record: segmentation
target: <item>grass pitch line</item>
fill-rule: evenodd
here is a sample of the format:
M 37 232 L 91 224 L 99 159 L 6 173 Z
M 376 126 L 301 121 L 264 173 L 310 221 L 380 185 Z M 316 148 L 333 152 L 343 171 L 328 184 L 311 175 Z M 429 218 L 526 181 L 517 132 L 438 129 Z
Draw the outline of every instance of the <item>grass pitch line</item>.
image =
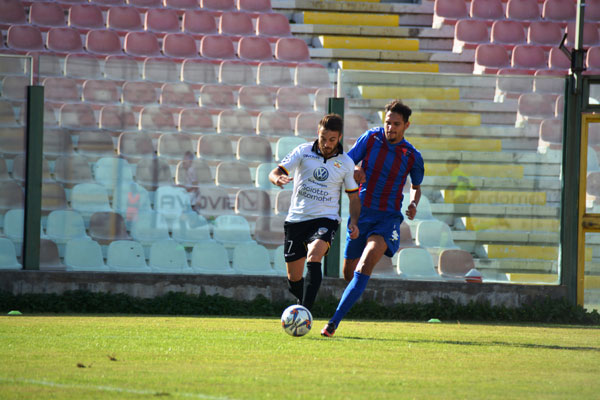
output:
M 0 382 L 17 383 L 21 383 L 58 388 L 72 389 L 95 390 L 99 391 L 121 393 L 145 395 L 150 395 L 155 396 L 163 393 L 159 391 L 130 389 L 108 386 L 88 385 L 72 384 L 64 384 L 50 381 L 26 379 L 17 379 L 0 377 Z M 181 392 L 169 392 L 168 395 L 178 397 L 203 399 L 208 400 L 236 400 L 230 397 L 214 396 L 201 394 Z

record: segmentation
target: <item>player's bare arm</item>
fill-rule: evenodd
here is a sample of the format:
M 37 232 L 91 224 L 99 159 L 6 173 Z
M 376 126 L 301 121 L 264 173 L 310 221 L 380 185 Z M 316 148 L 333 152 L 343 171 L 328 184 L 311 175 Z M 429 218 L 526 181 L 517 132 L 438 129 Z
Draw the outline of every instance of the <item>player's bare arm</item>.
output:
M 352 193 L 348 193 L 349 198 L 350 202 L 349 207 L 350 217 L 350 221 L 348 227 L 350 231 L 350 239 L 356 239 L 359 235 L 359 229 L 357 225 L 360 214 L 361 206 L 360 199 L 357 191 Z
M 420 185 L 412 185 L 411 188 L 411 201 L 407 208 L 406 213 L 407 216 L 409 220 L 413 220 L 415 216 L 417 211 L 417 207 L 420 200 L 421 194 L 421 190 Z
M 281 188 L 293 180 L 293 178 L 284 173 L 284 171 L 280 168 L 278 167 L 274 169 L 269 173 L 269 179 L 271 183 L 280 187 Z
M 361 165 L 356 165 L 354 171 L 354 177 L 355 181 L 359 184 L 366 182 L 366 175 Z

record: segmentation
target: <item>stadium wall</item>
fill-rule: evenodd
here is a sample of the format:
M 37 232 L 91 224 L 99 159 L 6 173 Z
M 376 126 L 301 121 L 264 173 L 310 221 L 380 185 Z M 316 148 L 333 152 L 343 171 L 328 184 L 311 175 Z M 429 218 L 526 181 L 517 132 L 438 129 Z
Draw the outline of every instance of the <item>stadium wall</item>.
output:
M 237 300 L 252 300 L 261 295 L 272 301 L 291 300 L 284 277 L 248 276 L 187 275 L 165 274 L 129 274 L 68 272 L 52 272 L 19 270 L 17 271 L 0 271 L 0 291 L 5 291 L 15 295 L 39 293 L 52 294 L 61 294 L 68 291 L 83 290 L 95 293 L 125 294 L 141 298 L 152 298 L 172 292 L 195 294 L 219 295 Z M 374 300 L 386 306 L 402 303 L 417 303 L 426 304 L 440 298 L 446 298 L 461 304 L 472 302 L 487 302 L 493 306 L 520 307 L 542 298 L 559 299 L 566 297 L 566 287 L 561 285 L 520 285 L 516 284 L 409 281 L 373 278 L 363 294 L 362 300 Z M 347 284 L 341 279 L 325 278 L 319 295 L 322 299 L 331 296 L 340 297 Z

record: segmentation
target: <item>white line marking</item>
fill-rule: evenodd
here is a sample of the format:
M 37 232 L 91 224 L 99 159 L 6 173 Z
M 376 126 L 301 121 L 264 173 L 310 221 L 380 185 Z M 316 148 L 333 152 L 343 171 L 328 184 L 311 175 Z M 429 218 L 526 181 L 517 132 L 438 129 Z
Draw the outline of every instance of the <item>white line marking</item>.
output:
M 44 386 L 62 388 L 92 390 L 111 392 L 136 394 L 145 395 L 155 395 L 163 392 L 160 391 L 131 389 L 108 386 L 87 385 L 75 384 L 66 384 L 43 380 L 21 379 L 15 379 L 0 377 L 0 381 L 11 383 L 21 383 Z M 190 398 L 195 398 L 209 400 L 233 400 L 232 398 L 220 396 L 214 396 L 196 393 L 176 392 L 167 392 L 170 396 Z

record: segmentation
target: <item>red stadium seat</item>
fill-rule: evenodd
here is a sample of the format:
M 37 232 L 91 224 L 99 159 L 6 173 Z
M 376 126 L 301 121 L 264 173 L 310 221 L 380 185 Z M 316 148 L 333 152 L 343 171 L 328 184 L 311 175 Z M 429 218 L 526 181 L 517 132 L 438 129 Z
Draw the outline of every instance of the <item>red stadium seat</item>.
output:
M 516 126 L 522 126 L 523 123 L 532 123 L 537 124 L 541 123 L 543 119 L 553 118 L 555 114 L 555 103 L 556 95 L 533 93 L 525 93 L 520 95 L 518 101 L 518 110 Z
M 600 0 L 587 0 L 585 3 L 585 11 L 584 13 L 585 21 L 598 22 L 600 22 Z
M 134 7 L 145 8 L 155 8 L 162 7 L 163 5 L 163 1 L 161 0 L 127 0 L 127 2 L 130 6 Z
M 199 54 L 196 43 L 192 36 L 184 34 L 168 33 L 163 39 L 163 54 L 167 56 L 181 58 L 197 58 Z
M 248 163 L 251 167 L 255 167 L 260 163 L 273 161 L 271 145 L 265 137 L 261 136 L 243 136 L 238 139 L 236 154 L 237 159 Z
M 176 32 L 180 31 L 179 22 L 179 18 L 175 10 L 171 9 L 151 8 L 146 12 L 144 24 L 145 26 L 145 30 L 159 33 Z
M 558 46 L 562 40 L 563 34 L 560 24 L 549 21 L 532 21 L 528 29 L 528 36 L 527 43 L 533 45 L 540 45 L 547 49 Z
M 86 50 L 91 53 L 102 54 L 122 54 L 121 42 L 117 33 L 110 30 L 90 30 L 86 35 L 85 44 Z
M 179 60 L 171 58 L 146 58 L 143 63 L 143 70 L 142 74 L 144 79 L 146 80 L 158 82 L 173 82 L 181 80 L 181 70 L 182 64 Z
M 256 135 L 256 127 L 252 119 L 252 115 L 248 112 L 244 110 L 234 109 L 236 110 L 224 110 L 219 113 L 217 123 L 218 132 L 223 135 L 232 135 L 236 136 L 241 135 Z
M 195 107 L 181 110 L 178 116 L 178 125 L 179 131 L 197 135 L 200 134 L 216 134 L 216 129 L 211 114 L 206 109 Z
M 61 127 L 75 129 L 98 128 L 96 118 L 93 109 L 89 105 L 81 103 L 76 104 L 65 104 L 61 106 L 59 120 Z
M 124 104 L 146 105 L 157 104 L 158 102 L 158 96 L 154 85 L 150 82 L 139 81 L 141 82 L 125 82 L 122 88 L 122 100 Z
M 474 73 L 478 74 L 485 73 L 496 73 L 501 68 L 507 67 L 510 63 L 509 58 L 509 54 L 503 45 L 489 44 L 481 44 L 477 46 L 475 53 L 475 58 Z
M 294 131 L 291 124 L 290 119 L 288 116 L 282 113 L 274 111 L 264 111 L 259 114 L 257 121 L 257 133 L 261 136 L 273 137 L 294 136 Z
M 518 21 L 529 22 L 538 20 L 541 16 L 541 12 L 538 0 L 509 0 L 506 5 L 506 18 L 511 20 Z
M 80 32 L 75 29 L 69 28 L 52 28 L 47 32 L 46 45 L 49 50 L 68 53 L 77 52 L 81 52 L 83 48 Z
M 272 11 L 271 4 L 271 0 L 237 0 L 237 6 L 240 11 L 242 11 L 259 14 L 260 15 L 263 13 L 269 13 Z
M 7 27 L 14 24 L 26 24 L 26 17 L 24 5 L 18 0 L 0 0 L 0 8 L 2 11 L 0 14 L 0 27 L 6 28 Z
M 204 135 L 199 138 L 197 145 L 197 153 L 199 158 L 209 160 L 233 160 L 235 157 L 232 146 L 231 140 L 227 137 L 220 135 Z
M 99 122 L 100 129 L 111 131 L 116 131 L 120 132 L 128 130 L 138 130 L 138 123 L 132 110 L 128 107 L 113 105 L 103 106 L 100 111 Z
M 125 158 L 130 164 L 135 163 L 144 158 L 153 158 L 155 155 L 155 151 L 151 135 L 141 132 L 124 132 L 119 135 L 117 143 L 117 152 L 120 158 Z
M 586 66 L 588 69 L 595 70 L 600 70 L 600 46 L 595 46 L 597 47 L 590 47 L 587 52 L 586 59 Z
M 124 39 L 124 51 L 131 56 L 156 56 L 160 55 L 160 49 L 157 37 L 153 33 L 147 32 L 128 32 Z
M 367 121 L 362 115 L 358 114 L 349 114 L 344 114 L 344 134 L 346 138 L 352 139 L 356 139 L 368 130 L 369 126 Z M 316 132 L 316 124 L 312 131 Z
M 80 100 L 79 88 L 75 79 L 50 77 L 49 77 L 44 79 L 42 84 L 44 87 L 44 96 L 46 100 L 68 102 L 75 102 Z
M 474 19 L 461 19 L 456 22 L 454 30 L 454 37 L 453 52 L 460 53 L 464 49 L 472 49 L 476 48 L 478 44 L 490 42 L 490 35 L 487 24 L 483 21 Z
M 319 122 L 322 117 L 322 113 L 310 112 L 303 112 L 298 114 L 295 120 L 295 124 L 294 128 L 296 136 L 307 138 L 315 138 L 317 134 L 318 126 Z M 349 132 L 344 132 L 345 136 Z M 349 129 L 346 127 L 346 131 Z
M 219 85 L 204 85 L 200 91 L 200 106 L 217 109 L 233 108 L 237 107 L 232 90 L 228 87 Z
M 539 127 L 539 134 L 538 149 L 544 152 L 548 149 L 558 150 L 562 149 L 563 133 L 563 121 L 560 119 L 549 118 L 542 121 Z
M 113 55 L 109 55 L 105 61 L 104 71 L 107 79 L 130 81 L 135 81 L 141 79 L 140 67 L 137 61 L 132 58 L 123 56 Z
M 533 83 L 533 78 L 529 76 L 522 76 L 525 75 L 530 75 L 531 71 L 524 71 L 519 69 L 503 68 L 497 71 L 495 100 L 502 101 L 507 98 L 517 98 L 521 93 L 532 91 Z
M 25 25 L 13 25 L 8 28 L 6 39 L 8 48 L 15 50 L 25 51 L 36 50 L 43 50 L 44 46 L 41 32 L 37 27 Z
M 164 106 L 185 107 L 193 107 L 198 105 L 198 101 L 191 86 L 185 83 L 179 82 L 181 83 L 166 83 L 162 85 L 160 99 L 160 104 Z
M 313 106 L 315 110 L 320 111 L 324 113 L 327 111 L 328 103 L 328 98 L 335 97 L 335 93 L 333 88 L 320 88 L 315 92 Z
M 256 34 L 261 36 L 284 37 L 291 36 L 291 28 L 288 19 L 285 15 L 277 13 L 262 13 L 258 15 L 256 22 Z
M 310 61 L 309 49 L 305 41 L 301 39 L 297 38 L 281 38 L 277 40 L 275 48 L 275 55 L 276 59 L 280 61 L 297 62 Z
M 583 45 L 586 47 L 598 45 L 600 41 L 600 37 L 598 31 L 598 27 L 596 23 L 588 23 L 584 23 L 583 38 Z M 574 47 L 575 43 L 575 33 L 576 31 L 574 22 L 569 22 L 566 29 L 567 37 L 565 45 L 569 47 Z
M 279 87 L 286 86 L 294 86 L 293 74 L 294 70 L 289 66 L 279 63 L 263 62 L 259 64 L 257 74 L 257 81 L 259 85 Z
M 235 52 L 233 43 L 229 37 L 218 35 L 205 35 L 200 42 L 200 53 L 203 57 L 213 59 L 235 59 Z
M 554 70 L 547 69 L 536 71 L 534 81 L 534 92 L 540 93 L 563 94 L 564 92 L 565 82 L 564 78 L 567 74 L 567 72 L 562 70 Z M 545 77 L 559 77 L 562 79 L 549 79 Z
M 239 89 L 238 98 L 238 108 L 255 111 L 258 110 L 274 110 L 275 102 L 275 96 L 273 91 L 269 88 L 257 86 L 244 86 Z
M 544 51 L 540 46 L 522 45 L 517 45 L 513 50 L 511 64 L 513 68 L 527 69 L 531 69 L 535 70 L 548 67 L 548 61 Z
M 222 84 L 235 85 L 256 85 L 256 75 L 251 65 L 245 62 L 241 62 L 232 60 L 224 60 L 219 67 L 219 80 Z
M 524 27 L 520 22 L 507 20 L 497 20 L 492 24 L 491 31 L 491 43 L 497 44 L 501 44 L 508 48 L 512 48 L 516 45 L 525 43 L 526 39 Z
M 472 0 L 469 13 L 472 18 L 487 20 L 490 24 L 496 20 L 503 19 L 504 13 L 501 0 Z
M 33 2 L 30 7 L 29 16 L 29 24 L 39 27 L 62 27 L 66 25 L 65 20 L 64 10 L 58 3 L 52 2 Z
M 313 103 L 310 98 L 308 93 L 305 90 L 296 88 L 282 87 L 277 90 L 276 99 L 276 107 L 278 111 L 302 112 L 311 111 L 313 110 Z
M 454 25 L 459 20 L 468 17 L 468 12 L 466 2 L 462 0 L 435 0 L 433 22 L 432 27 L 439 30 L 444 24 L 449 25 Z
M 202 9 L 221 11 L 225 11 L 234 10 L 235 8 L 234 0 L 200 0 Z
M 542 12 L 542 18 L 545 20 L 560 22 L 564 27 L 567 21 L 571 21 L 575 19 L 576 13 L 576 5 L 574 1 L 570 0 L 545 0 L 543 5 Z
M 86 54 L 77 54 L 71 53 L 66 56 L 64 69 L 65 75 L 73 78 L 100 79 L 102 76 L 100 62 L 97 57 Z
M 142 20 L 138 10 L 134 7 L 111 7 L 107 12 L 107 28 L 126 32 L 137 31 L 141 31 L 143 28 Z
M 208 83 L 217 83 L 218 79 L 217 70 L 217 64 L 201 60 L 185 59 L 182 64 L 182 81 L 190 83 L 199 83 L 203 84 Z
M 177 130 L 172 112 L 168 109 L 162 107 L 150 106 L 146 106 L 140 111 L 139 120 L 139 127 L 141 131 L 152 132 L 158 132 L 162 133 L 169 132 L 174 132 Z
M 119 92 L 117 84 L 113 81 L 105 80 L 86 80 L 82 86 L 82 97 L 85 102 L 98 103 L 110 104 L 119 102 Z
M 248 60 L 257 61 L 270 61 L 274 59 L 272 54 L 271 47 L 267 39 L 259 37 L 251 37 L 247 36 L 240 39 L 238 43 L 238 54 L 239 58 Z
M 197 0 L 165 0 L 165 7 L 173 8 L 178 9 L 195 9 L 199 7 L 199 1 Z
M 74 4 L 69 8 L 68 21 L 69 26 L 74 28 L 91 29 L 98 29 L 104 27 L 104 20 L 102 12 L 100 8 L 93 4 Z
M 571 61 L 567 57 L 560 49 L 556 48 L 551 48 L 549 54 L 549 68 L 555 70 L 569 70 L 571 66 Z
M 220 34 L 231 35 L 241 35 L 241 36 L 254 34 L 254 29 L 252 21 L 249 14 L 242 12 L 238 12 L 231 11 L 227 12 L 223 12 L 220 19 L 219 30 Z
M 201 10 L 186 10 L 183 15 L 182 24 L 183 31 L 186 33 L 195 34 L 214 34 L 218 32 L 218 29 L 213 15 L 209 12 Z

